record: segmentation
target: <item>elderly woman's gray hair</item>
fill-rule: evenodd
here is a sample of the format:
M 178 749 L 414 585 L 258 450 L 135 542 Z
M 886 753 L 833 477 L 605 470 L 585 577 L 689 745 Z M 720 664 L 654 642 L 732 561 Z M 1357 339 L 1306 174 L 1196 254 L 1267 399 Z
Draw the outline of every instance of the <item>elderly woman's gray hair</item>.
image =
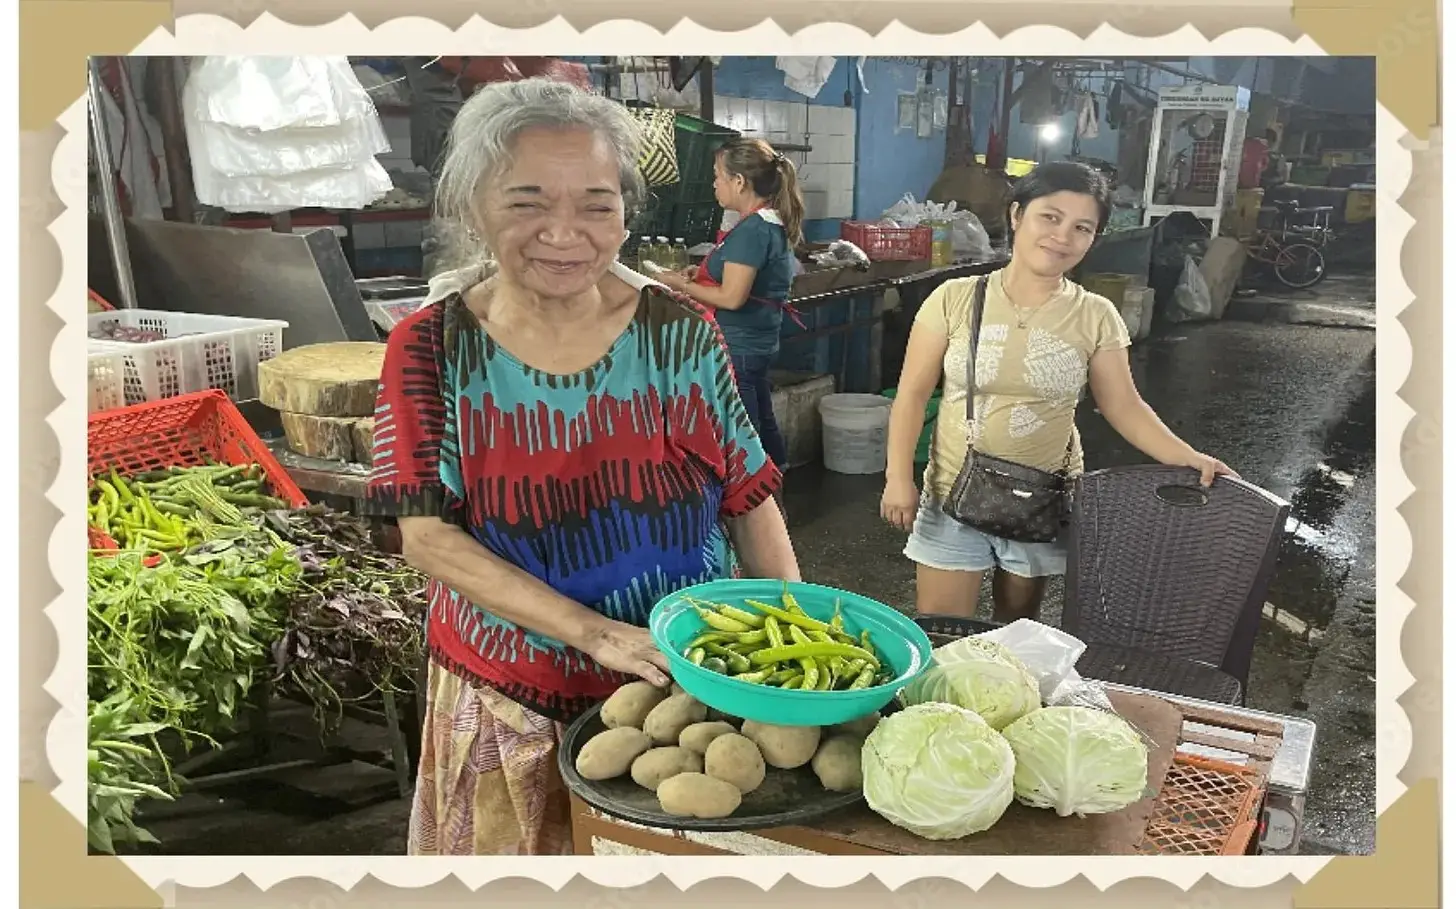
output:
M 509 167 L 512 144 L 521 131 L 536 127 L 589 129 L 604 137 L 617 155 L 624 205 L 629 218 L 641 203 L 645 188 L 638 166 L 642 139 L 636 120 L 621 104 L 566 83 L 540 78 L 487 84 L 463 104 L 452 125 L 447 150 L 435 194 L 436 217 L 451 228 L 474 229 L 473 216 L 482 182 L 494 177 Z

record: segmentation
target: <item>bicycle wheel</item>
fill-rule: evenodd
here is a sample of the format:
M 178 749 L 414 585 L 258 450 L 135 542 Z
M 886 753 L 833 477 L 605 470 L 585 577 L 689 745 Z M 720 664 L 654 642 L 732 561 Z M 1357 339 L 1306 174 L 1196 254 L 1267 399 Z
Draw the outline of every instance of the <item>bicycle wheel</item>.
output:
M 1273 269 L 1276 278 L 1287 287 L 1294 289 L 1306 289 L 1320 282 L 1326 275 L 1326 265 L 1323 253 L 1310 243 L 1297 242 L 1285 246 L 1276 254 Z

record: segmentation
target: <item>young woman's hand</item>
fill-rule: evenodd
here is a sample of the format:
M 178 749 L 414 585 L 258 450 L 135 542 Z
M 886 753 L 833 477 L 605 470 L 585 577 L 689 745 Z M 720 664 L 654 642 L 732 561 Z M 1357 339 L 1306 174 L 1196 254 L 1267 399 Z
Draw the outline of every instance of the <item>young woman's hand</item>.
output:
M 1209 487 L 1217 476 L 1227 476 L 1237 479 L 1240 475 L 1218 459 L 1195 451 L 1181 466 L 1190 467 L 1200 472 L 1200 482 L 1202 486 Z
M 881 514 L 883 519 L 892 526 L 908 534 L 912 531 L 919 504 L 919 492 L 913 479 L 905 478 L 897 480 L 887 480 L 881 503 Z

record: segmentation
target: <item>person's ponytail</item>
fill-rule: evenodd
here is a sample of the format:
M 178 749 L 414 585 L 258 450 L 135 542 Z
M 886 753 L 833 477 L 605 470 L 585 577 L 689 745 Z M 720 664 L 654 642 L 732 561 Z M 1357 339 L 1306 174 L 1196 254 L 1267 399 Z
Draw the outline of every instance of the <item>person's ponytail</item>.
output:
M 804 240 L 803 229 L 805 217 L 805 204 L 798 180 L 796 167 L 790 159 L 780 154 L 777 161 L 779 180 L 779 188 L 772 201 L 773 206 L 782 221 L 790 248 L 797 248 Z

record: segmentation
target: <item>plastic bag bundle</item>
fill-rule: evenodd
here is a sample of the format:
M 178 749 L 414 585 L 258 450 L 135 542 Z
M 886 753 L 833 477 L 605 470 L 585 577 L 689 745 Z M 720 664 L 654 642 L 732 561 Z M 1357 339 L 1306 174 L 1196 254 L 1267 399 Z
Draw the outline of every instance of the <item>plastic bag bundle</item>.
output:
M 375 157 L 391 149 L 376 110 L 347 57 L 216 56 L 196 59 L 183 91 L 183 116 L 192 159 L 194 185 L 199 201 L 230 211 L 272 213 L 303 207 L 359 209 L 375 201 L 393 189 L 389 175 Z
M 914 227 L 930 222 L 944 222 L 950 225 L 953 258 L 983 262 L 991 258 L 993 250 L 989 235 L 978 217 L 970 211 L 958 209 L 956 201 L 941 203 L 916 200 L 913 194 L 908 193 L 882 214 L 880 222 L 899 227 Z

